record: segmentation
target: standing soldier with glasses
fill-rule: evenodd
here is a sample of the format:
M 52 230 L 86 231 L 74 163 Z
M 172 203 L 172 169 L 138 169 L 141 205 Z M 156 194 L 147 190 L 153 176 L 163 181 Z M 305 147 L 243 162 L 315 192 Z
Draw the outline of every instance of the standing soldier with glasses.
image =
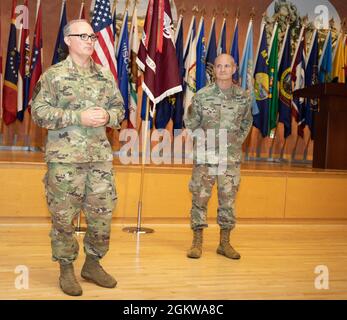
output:
M 86 259 L 81 272 L 82 277 L 103 287 L 112 288 L 116 286 L 116 280 L 103 269 L 99 263 L 109 249 L 112 214 L 117 198 L 114 182 L 112 149 L 106 135 L 106 126 L 119 128 L 124 116 L 123 101 L 112 73 L 107 69 L 95 64 L 91 58 L 97 37 L 87 20 L 72 20 L 64 27 L 64 40 L 69 49 L 69 56 L 63 61 L 49 68 L 42 76 L 34 89 L 32 108 L 32 117 L 36 124 L 48 129 L 45 158 L 48 168 L 45 178 L 45 187 L 47 203 L 52 219 L 52 228 L 50 233 L 52 249 L 52 259 L 60 263 L 60 286 L 64 293 L 75 296 L 82 295 L 82 289 L 75 276 L 73 264 L 78 255 L 79 245 L 74 236 L 73 220 L 83 209 L 87 223 L 87 231 L 84 238 L 84 248 Z

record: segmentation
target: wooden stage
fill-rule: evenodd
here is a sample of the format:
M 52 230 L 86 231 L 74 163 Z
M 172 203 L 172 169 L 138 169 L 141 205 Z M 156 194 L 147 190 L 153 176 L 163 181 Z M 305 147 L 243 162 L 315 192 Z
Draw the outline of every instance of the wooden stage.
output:
M 83 237 L 79 235 L 80 255 L 75 264 L 76 273 L 85 294 L 77 299 L 124 299 L 133 301 L 140 299 L 152 300 L 159 299 L 187 299 L 192 300 L 209 299 L 213 300 L 238 299 L 347 299 L 347 225 L 307 225 L 289 224 L 273 225 L 257 223 L 252 225 L 239 223 L 232 236 L 234 246 L 239 250 L 242 256 L 240 260 L 230 260 L 215 253 L 218 241 L 218 226 L 210 226 L 205 233 L 204 249 L 202 257 L 196 261 L 185 257 L 186 251 L 191 243 L 191 233 L 187 224 L 150 224 L 156 231 L 152 234 L 141 235 L 138 242 L 135 235 L 122 232 L 121 228 L 127 224 L 113 224 L 110 250 L 102 262 L 106 270 L 114 275 L 118 282 L 117 288 L 111 289 L 102 288 L 82 280 L 79 274 L 84 260 L 82 241 Z M 59 269 L 58 264 L 51 261 L 51 254 L 48 224 L 27 224 L 17 225 L 1 224 L 0 229 L 0 299 L 61 299 L 72 300 L 76 299 L 63 294 L 58 285 Z M 24 266 L 28 271 L 28 289 L 16 289 L 15 282 L 18 276 L 15 272 L 16 266 Z M 320 280 L 323 269 L 327 277 L 324 281 L 326 289 L 322 288 Z
M 83 296 L 76 299 L 124 299 L 131 300 L 188 299 L 347 299 L 347 202 L 346 198 L 347 182 L 347 171 L 312 170 L 309 166 L 247 162 L 242 165 L 242 179 L 236 207 L 239 220 L 236 228 L 232 234 L 232 244 L 240 251 L 242 258 L 238 261 L 229 260 L 215 253 L 218 242 L 218 227 L 215 223 L 217 201 L 215 189 L 209 208 L 209 228 L 205 231 L 203 257 L 198 260 L 186 259 L 186 251 L 190 247 L 192 235 L 189 226 L 189 213 L 191 198 L 188 187 L 191 171 L 191 166 L 147 166 L 145 172 L 145 186 L 143 216 L 143 225 L 154 229 L 155 233 L 136 236 L 122 231 L 123 227 L 136 225 L 136 220 L 140 173 L 140 166 L 124 166 L 115 162 L 117 188 L 119 197 L 112 230 L 110 251 L 102 262 L 105 268 L 117 278 L 118 286 L 114 289 L 104 289 L 82 280 L 79 274 L 83 263 L 83 236 L 79 235 L 80 255 L 75 264 L 75 269 L 84 291 Z M 58 264 L 51 261 L 50 239 L 48 235 L 50 228 L 49 214 L 46 208 L 43 185 L 41 181 L 46 169 L 42 154 L 18 151 L 0 151 L 0 257 L 0 299 L 75 299 L 62 293 L 58 285 Z M 17 266 L 28 269 L 28 289 L 16 289 Z M 326 289 L 322 288 L 323 270 Z
M 277 222 L 334 220 L 342 223 L 347 222 L 347 171 L 315 170 L 309 166 L 292 164 L 251 162 L 242 163 L 240 190 L 237 197 L 236 206 L 236 213 L 240 221 L 258 219 Z M 42 179 L 46 170 L 42 152 L 0 151 L 0 222 L 49 221 L 49 216 L 45 201 Z M 191 175 L 191 166 L 187 165 L 163 166 L 147 165 L 145 171 L 145 178 L 142 216 L 144 221 L 160 223 L 187 223 L 189 219 L 189 212 L 191 204 L 191 196 L 188 189 L 188 185 Z M 117 207 L 114 214 L 115 222 L 136 221 L 141 171 L 139 165 L 123 165 L 115 160 L 116 184 L 118 196 Z M 209 218 L 211 222 L 215 222 L 218 201 L 215 187 L 209 206 Z

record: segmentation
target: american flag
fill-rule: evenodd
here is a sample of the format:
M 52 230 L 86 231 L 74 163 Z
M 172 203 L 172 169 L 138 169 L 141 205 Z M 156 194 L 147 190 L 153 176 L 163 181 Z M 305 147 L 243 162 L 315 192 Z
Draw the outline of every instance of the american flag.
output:
M 92 57 L 95 62 L 109 68 L 114 76 L 115 80 L 117 80 L 117 65 L 115 55 L 114 45 L 113 24 L 110 7 L 110 0 L 96 0 L 94 10 L 92 21 L 92 26 L 94 31 L 98 37 L 98 39 L 95 44 L 95 49 Z

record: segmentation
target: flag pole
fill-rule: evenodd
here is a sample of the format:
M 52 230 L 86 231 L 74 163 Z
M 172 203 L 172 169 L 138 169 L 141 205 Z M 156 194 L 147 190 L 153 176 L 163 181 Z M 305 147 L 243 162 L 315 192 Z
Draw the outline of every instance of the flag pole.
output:
M 146 109 L 145 126 L 143 142 L 142 149 L 142 158 L 141 169 L 140 186 L 140 190 L 138 204 L 137 226 L 135 227 L 127 227 L 123 228 L 124 233 L 125 232 L 132 233 L 153 233 L 154 229 L 141 227 L 142 205 L 143 201 L 144 181 L 144 175 L 146 159 L 147 144 L 147 140 L 149 121 L 149 107 L 150 103 L 147 95 L 146 105 Z
M 125 228 L 122 231 L 140 234 L 141 233 L 153 233 L 154 229 L 145 228 L 141 227 L 141 218 L 143 206 L 143 200 L 145 176 L 145 170 L 147 150 L 147 139 L 150 135 L 148 135 L 149 113 L 150 112 L 149 99 L 153 100 L 153 114 L 155 111 L 156 104 L 166 97 L 182 91 L 181 80 L 179 75 L 176 51 L 173 42 L 173 32 L 171 22 L 169 30 L 165 30 L 164 16 L 168 16 L 165 20 L 172 21 L 169 0 L 153 0 L 148 4 L 142 40 L 140 44 L 139 51 L 137 57 L 137 64 L 143 72 L 145 80 L 142 83 L 142 87 L 147 94 L 145 121 L 145 127 L 142 131 L 144 140 L 142 140 L 142 155 L 140 187 L 138 206 L 137 226 Z M 164 68 L 158 68 L 166 62 L 168 62 Z M 160 80 L 161 86 L 155 86 Z M 169 70 L 171 73 L 170 77 L 167 76 Z M 153 71 L 153 65 L 158 67 Z
M 86 232 L 87 228 L 85 227 L 81 227 L 81 212 L 79 212 L 77 218 L 77 225 L 75 228 L 75 233 L 78 235 L 87 233 Z M 79 19 L 82 19 L 82 13 L 84 9 L 85 2 L 86 1 L 82 0 L 81 5 L 79 16 Z M 60 22 L 61 23 L 63 12 L 64 7 L 66 0 L 63 0 L 62 2 L 62 6 Z

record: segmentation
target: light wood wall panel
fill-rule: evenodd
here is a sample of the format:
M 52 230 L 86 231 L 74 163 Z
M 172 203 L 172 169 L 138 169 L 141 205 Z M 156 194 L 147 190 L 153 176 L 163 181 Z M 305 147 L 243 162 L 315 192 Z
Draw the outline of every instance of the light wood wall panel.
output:
M 285 217 L 290 218 L 320 218 L 324 219 L 337 218 L 347 218 L 347 180 L 345 175 L 341 176 L 341 175 L 325 177 L 321 175 L 316 176 L 292 177 L 288 177 L 286 206 Z
M 260 170 L 242 170 L 242 175 L 240 188 L 236 201 L 236 213 L 238 218 L 261 219 L 319 219 L 323 218 L 334 219 L 347 219 L 347 201 L 346 197 L 347 183 L 347 173 L 312 172 L 308 173 L 298 171 Z M 50 217 L 45 203 L 44 188 L 42 181 L 46 168 L 44 164 L 21 164 L 9 163 L 0 165 L 0 217 Z M 148 167 L 145 171 L 145 177 L 142 218 L 156 218 L 164 220 L 170 218 L 188 220 L 191 206 L 191 195 L 188 189 L 188 185 L 191 175 L 191 168 L 162 168 Z M 116 185 L 118 196 L 118 202 L 113 216 L 120 219 L 136 218 L 140 183 L 140 167 L 130 166 L 116 166 Z M 215 220 L 218 204 L 216 187 L 215 186 L 208 208 L 208 217 Z

